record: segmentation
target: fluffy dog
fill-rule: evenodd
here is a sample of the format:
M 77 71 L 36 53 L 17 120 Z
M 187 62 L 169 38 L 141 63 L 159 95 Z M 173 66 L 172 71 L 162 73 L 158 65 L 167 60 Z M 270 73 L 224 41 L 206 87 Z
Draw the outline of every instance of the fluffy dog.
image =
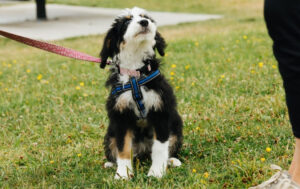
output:
M 106 104 L 109 120 L 109 126 L 104 141 L 106 157 L 108 161 L 105 165 L 105 168 L 117 163 L 116 179 L 127 179 L 133 175 L 132 158 L 147 155 L 151 155 L 152 163 L 148 175 L 160 178 L 166 173 L 167 163 L 176 166 L 180 166 L 181 162 L 176 158 L 182 144 L 182 121 L 176 109 L 176 99 L 172 89 L 163 75 L 159 71 L 160 60 L 156 58 L 156 49 L 161 56 L 163 56 L 166 45 L 165 41 L 157 30 L 156 22 L 148 16 L 146 10 L 135 7 L 132 9 L 126 9 L 123 14 L 117 17 L 106 35 L 100 55 L 102 60 L 101 68 L 105 67 L 108 58 L 111 58 L 112 62 L 111 72 L 105 86 L 112 88 Z

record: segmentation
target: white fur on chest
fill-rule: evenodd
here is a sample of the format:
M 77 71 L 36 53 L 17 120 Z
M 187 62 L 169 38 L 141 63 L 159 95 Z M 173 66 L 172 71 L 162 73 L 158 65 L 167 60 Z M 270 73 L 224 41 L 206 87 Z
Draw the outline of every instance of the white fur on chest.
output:
M 145 107 L 146 114 L 147 116 L 147 114 L 151 108 L 154 108 L 154 111 L 161 109 L 162 103 L 162 101 L 160 95 L 158 94 L 153 90 L 148 90 L 146 91 L 144 86 L 141 86 L 141 91 L 143 96 L 143 100 L 142 101 Z M 119 110 L 121 113 L 124 109 L 128 108 L 134 110 L 135 114 L 140 117 L 140 113 L 136 104 L 136 103 L 133 98 L 131 89 L 130 90 L 123 93 L 117 98 L 116 103 L 114 108 L 117 110 Z M 120 76 L 120 79 L 123 83 L 124 84 L 129 81 L 129 76 L 125 75 L 126 76 Z
M 155 40 L 151 40 L 153 41 L 146 41 L 142 42 L 138 45 L 134 42 L 128 41 L 125 45 L 121 46 L 120 52 L 116 57 L 121 63 L 120 62 L 120 67 L 128 69 L 135 70 L 140 68 L 144 66 L 143 60 L 148 57 L 152 57 L 155 53 L 153 49 L 153 47 L 155 44 Z

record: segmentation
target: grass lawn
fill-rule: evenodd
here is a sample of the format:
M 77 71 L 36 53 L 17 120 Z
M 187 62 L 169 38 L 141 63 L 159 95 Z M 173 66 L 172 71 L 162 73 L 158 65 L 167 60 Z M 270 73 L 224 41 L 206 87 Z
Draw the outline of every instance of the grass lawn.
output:
M 0 38 L 0 188 L 183 188 L 247 188 L 268 178 L 275 172 L 269 169 L 270 164 L 277 164 L 287 169 L 292 157 L 294 141 L 289 123 L 280 76 L 271 49 L 271 41 L 267 34 L 262 15 L 262 0 L 206 0 L 202 1 L 194 0 L 177 3 L 173 0 L 153 1 L 136 0 L 128 2 L 113 0 L 98 1 L 94 0 L 89 1 L 77 0 L 72 1 L 50 0 L 47 2 L 56 3 L 84 4 L 90 6 L 123 7 L 137 5 L 153 10 L 216 13 L 225 15 L 224 19 L 159 28 L 168 43 L 167 53 L 163 60 L 163 72 L 172 84 L 176 93 L 179 111 L 184 121 L 184 146 L 180 154 L 183 166 L 179 168 L 170 168 L 167 175 L 160 180 L 146 177 L 150 165 L 149 161 L 136 165 L 135 177 L 130 181 L 117 181 L 113 179 L 115 169 L 104 169 L 105 158 L 102 142 L 108 122 L 104 106 L 109 90 L 104 88 L 104 82 L 107 76 L 107 71 L 99 70 L 98 65 L 73 60 L 30 48 L 7 39 Z M 55 42 L 97 56 L 100 50 L 104 35 L 74 38 Z

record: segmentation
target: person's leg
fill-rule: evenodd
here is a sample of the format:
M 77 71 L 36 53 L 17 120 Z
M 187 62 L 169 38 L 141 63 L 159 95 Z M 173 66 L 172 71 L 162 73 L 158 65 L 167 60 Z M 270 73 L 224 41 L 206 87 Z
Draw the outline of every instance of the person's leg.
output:
M 296 144 L 292 162 L 288 173 L 277 166 L 273 166 L 273 168 L 281 170 L 268 180 L 257 186 L 250 188 L 253 189 L 264 189 L 268 188 L 281 189 L 300 189 L 300 23 L 300 0 L 265 0 L 264 15 L 268 31 L 273 41 L 273 51 L 278 63 L 280 73 L 282 77 L 286 96 L 286 102 L 294 136 L 296 137 Z
M 292 123 L 293 132 L 296 139 L 295 149 L 292 162 L 290 168 L 289 167 L 289 172 L 292 177 L 293 180 L 299 184 L 300 184 L 300 126 L 300 93 L 300 74 L 298 74 L 288 73 L 287 69 L 285 66 L 281 66 L 280 69 L 284 82 L 284 87 L 286 95 L 286 102 L 288 109 L 291 125 Z M 300 60 L 299 63 L 300 65 Z M 287 75 L 288 77 L 285 76 Z
M 297 165 L 297 161 L 296 152 L 297 146 L 295 146 L 295 149 L 293 157 L 292 162 L 290 166 L 289 171 L 288 171 L 290 175 L 294 175 L 293 174 L 295 170 Z
M 269 34 L 273 40 L 273 47 L 274 55 L 278 61 L 280 73 L 283 79 L 287 105 L 294 136 L 296 137 L 296 144 L 292 162 L 289 172 L 293 180 L 299 184 L 300 184 L 300 23 L 300 1 L 296 0 L 265 0 L 265 5 L 264 14 L 267 27 Z
M 291 166 L 290 167 L 289 172 L 292 177 L 293 180 L 299 184 L 300 184 L 300 139 L 298 138 L 296 138 L 296 143 L 295 150 Z

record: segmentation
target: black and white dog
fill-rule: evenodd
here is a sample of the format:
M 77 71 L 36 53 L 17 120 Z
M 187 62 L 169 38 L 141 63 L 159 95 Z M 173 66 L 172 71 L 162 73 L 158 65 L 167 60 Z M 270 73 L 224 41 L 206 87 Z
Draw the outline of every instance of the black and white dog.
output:
M 176 158 L 182 143 L 182 121 L 176 109 L 176 99 L 172 89 L 164 77 L 159 71 L 159 61 L 156 57 L 155 50 L 163 57 L 166 45 L 165 41 L 157 30 L 157 26 L 153 19 L 148 16 L 145 10 L 135 7 L 134 8 L 125 10 L 123 14 L 117 17 L 112 25 L 105 38 L 102 50 L 100 54 L 102 61 L 101 68 L 104 68 L 109 57 L 112 59 L 112 64 L 111 73 L 106 83 L 107 87 L 111 87 L 111 92 L 106 105 L 109 119 L 109 126 L 104 141 L 105 151 L 108 162 L 104 166 L 109 167 L 116 163 L 117 165 L 116 179 L 127 179 L 133 175 L 132 158 L 151 154 L 152 164 L 147 176 L 161 177 L 166 173 L 167 164 L 174 166 L 180 166 L 181 162 Z

